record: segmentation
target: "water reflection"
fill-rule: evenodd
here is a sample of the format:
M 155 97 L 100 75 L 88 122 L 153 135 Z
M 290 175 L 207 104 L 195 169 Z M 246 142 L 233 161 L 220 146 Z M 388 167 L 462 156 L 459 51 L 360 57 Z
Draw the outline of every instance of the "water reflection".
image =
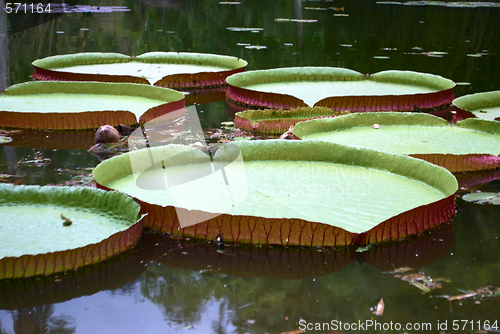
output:
M 149 233 L 144 236 L 146 255 L 149 261 L 163 264 L 173 268 L 179 268 L 228 275 L 247 277 L 269 277 L 287 279 L 302 279 L 321 276 L 336 272 L 353 263 L 361 264 L 366 263 L 383 270 L 389 271 L 401 267 L 410 267 L 417 269 L 433 262 L 445 255 L 454 246 L 455 240 L 453 232 L 453 224 L 449 224 L 440 230 L 426 236 L 385 245 L 374 246 L 362 252 L 353 248 L 326 249 L 267 247 L 228 246 L 221 248 L 213 243 L 203 243 L 189 242 L 169 237 L 156 233 Z

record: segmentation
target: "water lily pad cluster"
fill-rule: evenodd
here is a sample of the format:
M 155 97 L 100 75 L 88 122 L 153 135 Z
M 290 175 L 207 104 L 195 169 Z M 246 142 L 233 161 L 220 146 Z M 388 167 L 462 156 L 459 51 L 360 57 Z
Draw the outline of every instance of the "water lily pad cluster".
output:
M 60 248 L 17 251 L 10 245 L 0 257 L 0 279 L 44 275 L 92 264 L 129 249 L 141 233 L 138 215 L 139 207 L 127 194 L 140 204 L 140 213 L 147 215 L 141 221 L 146 227 L 179 236 L 223 243 L 321 247 L 355 246 L 357 251 L 367 251 L 374 244 L 400 240 L 442 227 L 456 213 L 454 200 L 458 185 L 450 171 L 482 170 L 500 167 L 498 122 L 473 119 L 457 123 L 452 127 L 443 119 L 421 113 L 445 110 L 450 107 L 455 84 L 450 80 L 434 75 L 405 71 L 387 71 L 366 75 L 347 69 L 324 67 L 290 68 L 245 72 L 246 61 L 232 57 L 199 54 L 154 52 L 135 57 L 106 53 L 92 53 L 49 57 L 34 62 L 34 78 L 44 81 L 14 85 L 0 95 L 0 127 L 11 128 L 71 130 L 94 129 L 106 124 L 112 126 L 145 124 L 168 114 L 174 119 L 186 102 L 183 94 L 171 88 L 205 96 L 207 88 L 235 105 L 265 110 L 247 110 L 236 115 L 234 125 L 251 132 L 277 135 L 287 131 L 303 140 L 253 140 L 222 144 L 207 153 L 195 147 L 171 144 L 129 152 L 102 162 L 92 173 L 99 188 L 116 191 L 89 193 L 81 188 L 2 188 L 1 212 L 15 222 L 16 211 L 47 210 L 42 219 L 34 214 L 28 218 L 30 223 L 49 226 L 45 238 L 75 239 L 65 233 L 78 232 L 84 221 L 100 222 L 103 214 L 107 226 L 124 225 L 123 229 L 108 231 L 98 240 L 97 227 L 77 245 L 57 239 L 49 243 Z M 149 129 L 138 139 L 153 144 L 154 128 Z M 82 211 L 72 198 L 75 193 L 88 199 Z M 14 201 L 22 192 L 25 202 Z M 121 209 L 130 206 L 123 219 Z M 15 227 L 8 238 L 15 240 Z M 30 225 L 30 232 L 40 232 Z M 128 223 L 117 224 L 120 219 Z

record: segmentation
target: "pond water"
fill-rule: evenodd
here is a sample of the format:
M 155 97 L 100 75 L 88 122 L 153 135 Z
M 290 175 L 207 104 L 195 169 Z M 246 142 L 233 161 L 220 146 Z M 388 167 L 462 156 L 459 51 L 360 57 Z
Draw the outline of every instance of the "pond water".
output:
M 500 332 L 500 295 L 450 300 L 442 296 L 456 296 L 482 288 L 483 295 L 500 287 L 500 206 L 468 204 L 459 197 L 477 188 L 486 191 L 500 192 L 500 174 L 495 172 L 456 175 L 463 188 L 457 199 L 457 213 L 452 222 L 439 231 L 403 242 L 362 250 L 264 247 L 225 247 L 221 250 L 210 244 L 178 240 L 154 233 L 146 233 L 137 248 L 107 263 L 64 275 L 20 281 L 0 281 L 0 333 L 301 333 L 308 323 L 307 333 L 350 332 L 418 332 L 469 333 L 496 324 L 495 332 Z M 232 2 L 201 0 L 137 1 L 118 0 L 93 3 L 81 0 L 75 13 L 56 16 L 45 22 L 41 14 L 0 14 L 0 27 L 7 25 L 7 40 L 4 31 L 0 31 L 0 88 L 31 80 L 32 60 L 58 54 L 97 51 L 137 55 L 152 51 L 187 51 L 236 56 L 248 61 L 248 70 L 295 66 L 338 66 L 369 74 L 388 69 L 419 71 L 443 76 L 461 84 L 455 90 L 455 96 L 500 89 L 500 13 L 499 2 L 447 3 L 419 1 L 406 4 L 368 0 L 271 1 L 260 0 Z M 20 132 L 11 134 L 14 140 L 9 146 L 0 146 L 0 181 L 21 184 L 84 184 L 90 181 L 89 175 L 100 160 L 83 148 L 92 146 L 93 131 L 77 132 Z M 217 132 L 222 122 L 231 121 L 234 113 L 222 97 L 218 101 L 196 105 L 206 136 Z M 373 315 L 372 310 L 383 297 L 385 310 L 382 316 Z M 395 268 L 414 268 L 406 273 L 394 273 Z M 352 324 L 365 326 L 353 330 Z

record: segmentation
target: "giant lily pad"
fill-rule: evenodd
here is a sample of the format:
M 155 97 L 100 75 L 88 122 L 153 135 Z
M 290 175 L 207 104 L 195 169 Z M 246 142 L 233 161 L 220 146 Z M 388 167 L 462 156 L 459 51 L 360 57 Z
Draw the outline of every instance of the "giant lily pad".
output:
M 453 103 L 456 107 L 456 115 L 455 119 L 458 120 L 474 117 L 483 119 L 500 121 L 500 91 L 491 91 L 493 92 L 478 93 L 464 96 L 454 99 Z
M 318 141 L 297 141 L 268 140 L 239 142 L 222 147 L 215 155 L 214 162 L 200 151 L 179 145 L 162 146 L 130 152 L 102 162 L 92 172 L 99 187 L 122 191 L 137 199 L 141 204 L 142 212 L 147 214 L 145 226 L 172 234 L 210 240 L 222 235 L 226 241 L 243 243 L 321 246 L 338 246 L 361 245 L 401 239 L 435 228 L 446 222 L 454 213 L 454 195 L 457 190 L 457 180 L 445 169 L 421 160 L 394 154 Z M 237 161 L 237 155 L 243 156 Z
M 297 67 L 295 68 L 283 68 L 268 70 L 250 71 L 233 75 L 226 79 L 229 85 L 227 92 L 227 98 L 236 104 L 243 105 L 249 107 L 279 109 L 290 109 L 309 106 L 322 106 L 341 111 L 363 112 L 376 111 L 431 111 L 442 108 L 448 107 L 453 99 L 453 89 L 455 85 L 452 81 L 436 75 L 407 71 L 385 71 L 366 76 L 358 72 L 343 68 L 321 67 Z
M 179 92 L 164 88 L 126 83 L 70 82 L 29 82 L 12 86 L 5 90 L 0 96 L 0 126 L 7 128 L 48 129 L 62 130 L 85 129 L 94 129 L 106 124 L 116 126 L 120 124 L 133 125 L 146 122 L 166 113 L 184 108 L 184 95 Z
M 236 126 L 245 130 L 251 131 L 259 133 L 280 134 L 287 131 L 296 124 L 301 121 L 312 119 L 328 117 L 334 117 L 343 114 L 343 112 L 334 111 L 328 108 L 321 107 L 309 108 L 311 107 L 302 108 L 287 110 L 276 110 L 272 109 L 258 110 L 249 110 L 237 113 L 234 122 Z
M 142 230 L 142 222 L 138 220 L 139 205 L 123 194 L 84 187 L 58 187 L 16 186 L 0 183 L 0 279 L 8 279 L 50 274 L 75 269 L 105 260 L 132 247 L 139 238 Z
M 35 67 L 34 78 L 40 80 L 127 82 L 147 84 L 177 89 L 186 89 L 216 87 L 226 85 L 225 78 L 230 75 L 244 71 L 247 64 L 244 60 L 234 57 L 208 54 L 170 52 L 150 52 L 136 57 L 115 53 L 84 53 L 54 56 L 34 61 L 33 66 Z
M 459 122 L 453 126 L 449 125 L 446 121 L 435 116 L 419 113 L 358 113 L 335 118 L 308 121 L 298 123 L 293 130 L 294 135 L 305 140 L 320 140 L 350 145 L 355 145 L 393 153 L 404 154 L 423 159 L 448 169 L 453 172 L 486 170 L 500 167 L 500 123 L 476 119 L 470 119 Z

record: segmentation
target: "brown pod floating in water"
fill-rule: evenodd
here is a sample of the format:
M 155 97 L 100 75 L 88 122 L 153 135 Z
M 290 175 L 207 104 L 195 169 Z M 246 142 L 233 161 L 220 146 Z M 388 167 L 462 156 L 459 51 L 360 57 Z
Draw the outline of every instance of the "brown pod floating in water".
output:
M 96 144 L 101 143 L 115 143 L 119 141 L 120 137 L 118 130 L 117 130 L 113 127 L 109 125 L 104 125 L 99 128 L 96 133 L 95 138 L 95 142 Z

